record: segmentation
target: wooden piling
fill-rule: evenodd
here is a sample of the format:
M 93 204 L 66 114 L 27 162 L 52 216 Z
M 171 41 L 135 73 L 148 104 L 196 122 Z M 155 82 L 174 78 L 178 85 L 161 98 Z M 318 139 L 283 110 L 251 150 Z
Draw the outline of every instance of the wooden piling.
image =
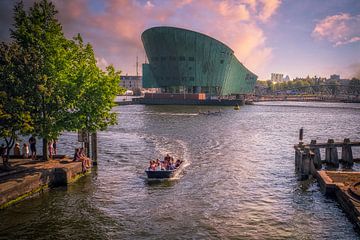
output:
M 95 132 L 91 134 L 91 154 L 93 162 L 93 165 L 97 165 L 97 133 Z
M 301 179 L 304 180 L 308 179 L 311 172 L 311 166 L 310 149 L 307 147 L 305 147 L 303 152 L 302 154 L 302 158 Z
M 322 164 L 321 157 L 320 149 L 317 147 L 311 147 L 310 149 L 314 154 L 313 162 L 315 169 L 319 170 L 320 169 L 322 168 Z M 311 145 L 316 145 L 316 140 L 311 140 L 310 146 Z
M 337 168 L 339 167 L 339 161 L 338 156 L 337 149 L 334 145 L 334 139 L 328 139 L 328 143 L 327 141 L 328 146 L 325 149 L 325 161 L 327 164 L 331 164 L 333 166 Z
M 350 143 L 351 143 L 349 138 L 345 138 L 344 141 L 344 145 L 342 147 L 342 160 L 345 167 L 351 168 L 353 165 L 354 164 L 352 150 Z

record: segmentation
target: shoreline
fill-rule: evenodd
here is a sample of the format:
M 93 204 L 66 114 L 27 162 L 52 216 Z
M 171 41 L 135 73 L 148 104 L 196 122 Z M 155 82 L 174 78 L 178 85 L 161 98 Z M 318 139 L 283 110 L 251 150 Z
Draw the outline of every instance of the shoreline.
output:
M 0 173 L 0 210 L 4 209 L 30 197 L 36 194 L 41 193 L 49 188 L 60 186 L 65 186 L 77 181 L 80 178 L 91 172 L 91 168 L 84 172 L 82 170 L 82 162 L 73 162 L 70 158 L 66 157 L 61 159 L 54 159 L 44 162 L 34 161 L 27 159 L 10 159 L 9 162 L 16 168 L 12 171 Z

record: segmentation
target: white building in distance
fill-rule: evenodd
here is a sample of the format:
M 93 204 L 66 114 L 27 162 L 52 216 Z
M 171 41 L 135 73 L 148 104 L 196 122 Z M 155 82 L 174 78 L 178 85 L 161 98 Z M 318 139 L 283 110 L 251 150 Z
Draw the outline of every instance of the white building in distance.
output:
M 271 73 L 271 81 L 274 82 L 283 82 L 283 74 L 277 73 Z
M 142 89 L 142 76 L 130 76 L 126 75 L 124 76 L 120 76 L 121 81 L 120 82 L 120 86 L 128 90 L 132 90 L 133 91 L 138 89 Z

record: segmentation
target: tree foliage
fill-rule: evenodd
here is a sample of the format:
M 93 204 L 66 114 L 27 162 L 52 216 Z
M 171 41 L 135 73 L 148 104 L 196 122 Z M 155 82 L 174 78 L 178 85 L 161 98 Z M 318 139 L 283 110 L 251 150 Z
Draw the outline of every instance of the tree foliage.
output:
M 58 137 L 62 131 L 84 129 L 94 131 L 105 128 L 109 125 L 116 123 L 116 117 L 111 111 L 114 98 L 119 92 L 119 73 L 110 65 L 105 72 L 97 67 L 93 49 L 90 44 L 84 44 L 80 34 L 71 40 L 65 38 L 61 25 L 56 18 L 57 11 L 52 3 L 47 0 L 36 1 L 27 13 L 21 1 L 14 6 L 14 18 L 15 22 L 10 34 L 14 42 L 6 46 L 4 42 L 1 53 L 2 63 L 1 84 L 11 86 L 0 92 L 2 100 L 0 104 L 0 111 L 4 112 L 1 119 L 10 119 L 7 130 L 0 133 L 4 137 L 8 135 L 8 131 L 12 128 L 15 133 L 30 133 L 43 138 L 43 157 L 47 160 L 47 141 Z M 18 118 L 13 118 L 16 113 L 7 109 L 18 109 Z M 14 119 L 18 119 L 21 126 L 20 128 Z
M 27 57 L 22 53 L 18 45 L 14 43 L 9 45 L 2 43 L 0 45 L 0 136 L 5 140 L 7 152 L 6 154 L 5 163 L 6 164 L 9 157 L 9 153 L 15 142 L 19 134 L 27 134 L 33 130 L 32 121 L 29 111 L 27 110 L 26 99 L 26 92 L 22 83 L 17 76 L 16 71 L 23 59 Z

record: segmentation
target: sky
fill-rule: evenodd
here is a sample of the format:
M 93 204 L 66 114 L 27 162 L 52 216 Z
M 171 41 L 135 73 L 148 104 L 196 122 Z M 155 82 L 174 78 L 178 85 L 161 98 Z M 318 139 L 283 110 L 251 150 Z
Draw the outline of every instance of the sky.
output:
M 328 77 L 332 74 L 338 74 L 343 78 L 360 77 L 360 0 L 202 0 L 53 0 L 59 12 L 57 16 L 62 26 L 66 37 L 71 38 L 80 32 L 85 42 L 92 43 L 99 66 L 103 68 L 107 65 L 112 64 L 124 74 L 136 75 L 136 56 L 139 60 L 139 71 L 141 75 L 141 63 L 144 63 L 146 56 L 141 40 L 141 35 L 144 30 L 157 26 L 171 26 L 184 28 L 204 33 L 221 41 L 234 50 L 236 56 L 246 67 L 257 75 L 260 80 L 270 79 L 271 73 L 283 73 L 291 78 L 311 76 Z M 13 10 L 14 0 L 0 0 L 0 41 L 10 41 L 10 31 L 13 21 Z M 24 0 L 26 7 L 30 7 L 35 0 Z

